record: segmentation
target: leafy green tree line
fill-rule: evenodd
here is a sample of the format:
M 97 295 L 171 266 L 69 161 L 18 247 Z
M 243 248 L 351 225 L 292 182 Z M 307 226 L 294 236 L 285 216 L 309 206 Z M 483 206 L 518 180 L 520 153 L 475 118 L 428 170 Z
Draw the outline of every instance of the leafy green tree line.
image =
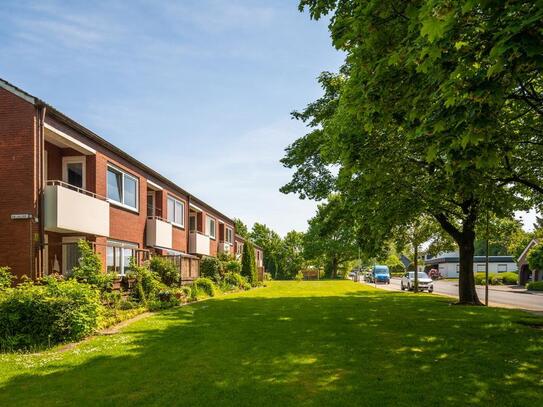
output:
M 310 131 L 287 148 L 282 164 L 295 170 L 291 181 L 281 189 L 286 193 L 296 193 L 303 198 L 326 200 L 331 194 L 340 196 L 355 228 L 357 243 L 367 255 L 374 255 L 401 230 L 409 237 L 409 230 L 418 219 L 429 218 L 455 243 L 460 254 L 459 304 L 480 304 L 475 288 L 472 259 L 485 217 L 512 218 L 514 211 L 541 205 L 543 194 L 543 166 L 540 158 L 543 151 L 543 31 L 543 5 L 541 1 L 449 0 L 371 0 L 360 2 L 345 0 L 303 0 L 298 4 L 301 11 L 307 10 L 312 19 L 330 18 L 329 27 L 333 46 L 345 53 L 345 63 L 337 73 L 324 72 L 319 78 L 324 95 L 293 116 L 307 124 Z M 419 239 L 411 234 L 411 242 Z

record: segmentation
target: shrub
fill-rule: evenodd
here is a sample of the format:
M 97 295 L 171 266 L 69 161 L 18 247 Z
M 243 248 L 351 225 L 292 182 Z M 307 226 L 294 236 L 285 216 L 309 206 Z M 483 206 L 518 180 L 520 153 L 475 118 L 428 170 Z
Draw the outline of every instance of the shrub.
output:
M 205 277 L 201 277 L 194 280 L 192 287 L 191 296 L 196 299 L 201 296 L 202 293 L 208 296 L 212 297 L 216 295 L 216 290 L 215 285 L 211 279 Z
M 272 280 L 272 276 L 271 273 L 267 272 L 265 272 L 264 275 L 264 280 L 266 281 L 270 281 Z
M 243 289 L 247 282 L 245 278 L 239 274 L 234 272 L 230 272 L 225 274 L 224 279 L 223 281 L 228 285 L 236 288 Z
M 254 255 L 254 247 L 248 240 L 243 246 L 242 258 L 241 265 L 241 275 L 246 278 L 249 283 L 254 286 L 257 284 L 258 278 L 257 274 L 256 263 Z
M 518 274 L 514 272 L 505 272 L 501 273 L 493 274 L 492 273 L 491 284 L 495 285 L 506 284 L 517 284 L 518 282 Z
M 221 265 L 220 260 L 214 257 L 206 256 L 201 259 L 200 264 L 200 274 L 202 277 L 211 279 L 216 282 L 220 282 L 220 273 Z
M 543 291 L 543 281 L 535 281 L 537 282 L 532 282 L 527 285 L 527 289 L 531 291 Z
M 31 349 L 68 341 L 79 340 L 93 332 L 98 326 L 102 310 L 98 291 L 89 285 L 81 284 L 74 280 L 62 281 L 48 279 L 44 285 L 36 285 L 28 283 L 6 290 L 0 301 L 0 348 L 4 350 Z
M 130 276 L 135 278 L 136 282 L 132 294 L 133 298 L 145 304 L 148 300 L 155 299 L 162 286 L 159 276 L 144 266 L 137 264 L 134 258 L 132 258 L 130 264 Z
M 157 256 L 153 256 L 150 262 L 150 270 L 157 274 L 160 278 L 163 283 L 169 286 L 179 285 L 180 280 L 180 275 L 178 269 L 173 261 L 165 257 Z
M 235 260 L 231 260 L 227 262 L 226 262 L 224 266 L 225 273 L 233 273 L 240 274 L 241 272 L 241 264 L 239 261 Z
M 492 285 L 515 284 L 518 282 L 518 274 L 514 272 L 506 272 L 502 273 L 489 273 L 489 284 Z M 485 285 L 485 272 L 476 272 L 475 275 L 475 284 L 480 285 Z
M 75 278 L 78 282 L 90 284 L 96 287 L 101 291 L 106 291 L 111 290 L 113 281 L 116 277 L 115 273 L 103 273 L 101 259 L 94 251 L 89 243 L 83 239 L 78 242 L 78 247 L 80 255 L 79 262 L 73 269 L 71 277 Z
M 10 267 L 0 267 L 0 290 L 5 289 L 11 287 L 12 281 L 15 277 L 10 271 Z
M 297 275 L 296 273 L 295 279 L 296 281 L 300 281 L 304 279 L 304 276 L 302 272 L 300 271 L 298 271 Z

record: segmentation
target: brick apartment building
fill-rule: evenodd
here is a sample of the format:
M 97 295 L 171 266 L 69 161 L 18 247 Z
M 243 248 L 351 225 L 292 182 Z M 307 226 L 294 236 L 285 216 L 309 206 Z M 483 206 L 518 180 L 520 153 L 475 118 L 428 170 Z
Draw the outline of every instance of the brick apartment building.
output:
M 147 166 L 39 99 L 0 79 L 0 266 L 9 266 L 17 277 L 27 276 L 37 278 L 52 273 L 69 273 L 78 260 L 77 241 L 84 238 L 92 243 L 97 253 L 101 256 L 104 269 L 124 275 L 131 257 L 146 258 L 150 255 L 171 255 L 180 265 L 185 280 L 198 276 L 198 261 L 201 256 L 215 256 L 221 252 L 236 255 L 234 221 Z M 259 247 L 255 255 L 261 275 L 263 252 Z

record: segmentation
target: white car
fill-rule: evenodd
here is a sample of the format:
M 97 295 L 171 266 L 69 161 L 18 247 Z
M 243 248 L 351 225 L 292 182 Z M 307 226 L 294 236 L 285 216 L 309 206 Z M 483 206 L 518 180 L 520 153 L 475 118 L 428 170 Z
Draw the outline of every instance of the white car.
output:
M 422 291 L 427 290 L 429 293 L 433 292 L 434 287 L 433 286 L 433 280 L 424 272 L 418 272 L 418 290 Z M 401 279 L 401 290 L 413 290 L 415 283 L 415 272 L 406 272 Z

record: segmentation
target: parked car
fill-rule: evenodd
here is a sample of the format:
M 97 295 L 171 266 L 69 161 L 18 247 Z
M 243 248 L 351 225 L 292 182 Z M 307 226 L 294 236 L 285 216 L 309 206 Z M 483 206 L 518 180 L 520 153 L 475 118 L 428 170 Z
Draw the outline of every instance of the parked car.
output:
M 433 280 L 424 272 L 418 272 L 418 289 L 421 291 L 427 290 L 430 294 L 434 289 L 433 284 Z M 403 276 L 401 280 L 401 290 L 413 290 L 415 285 L 415 272 L 406 272 Z
M 366 281 L 373 283 L 379 283 L 379 282 L 383 283 L 390 284 L 390 274 L 388 266 L 384 265 L 375 265 L 372 270 L 368 275 L 368 279 Z

